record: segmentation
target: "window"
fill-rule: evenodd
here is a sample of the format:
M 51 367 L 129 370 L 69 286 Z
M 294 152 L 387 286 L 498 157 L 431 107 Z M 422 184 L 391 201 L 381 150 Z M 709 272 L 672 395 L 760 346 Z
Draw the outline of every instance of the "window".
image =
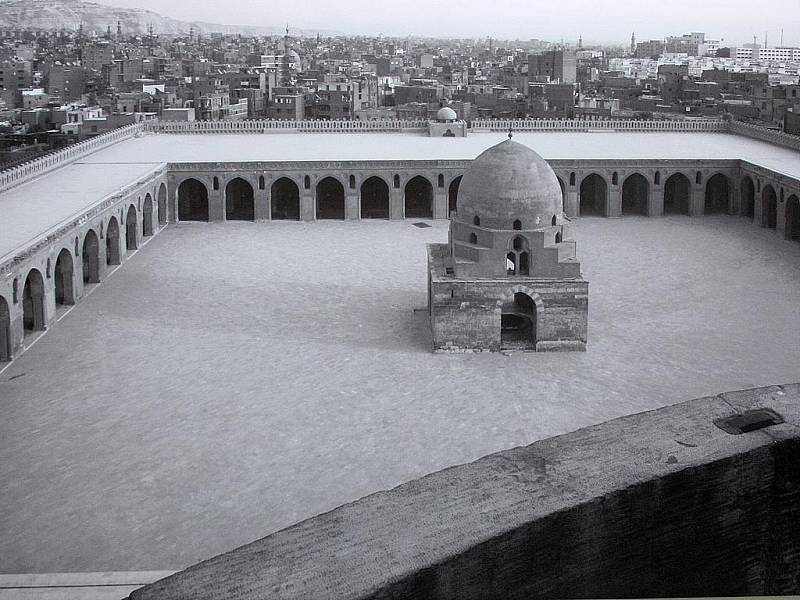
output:
M 265 179 L 263 175 L 259 176 L 258 186 L 260 190 L 266 189 L 265 188 Z
M 398 174 L 395 174 L 393 178 L 393 184 L 394 188 L 400 188 L 400 178 Z
M 310 177 L 307 175 L 305 176 L 304 177 L 304 189 L 310 189 L 311 185 L 310 181 Z
M 513 229 L 516 230 L 521 230 L 522 226 L 521 221 L 519 220 L 515 220 L 513 223 Z
M 355 189 L 356 185 L 356 180 L 354 175 L 350 175 L 349 178 L 349 185 L 350 189 Z
M 618 185 L 618 174 L 617 172 L 613 172 L 612 177 L 612 185 Z
M 443 174 L 439 174 L 438 177 L 438 186 L 439 188 L 443 188 L 444 186 L 444 178 Z
M 477 214 L 475 217 L 474 215 L 473 224 L 476 226 L 480 226 L 480 218 Z
M 16 277 L 13 281 L 12 288 L 12 299 L 14 304 L 18 304 L 18 280 Z
M 657 171 L 654 176 L 654 184 L 656 185 L 660 185 L 660 172 Z
M 469 239 L 470 243 L 472 244 L 476 244 L 478 243 L 478 239 L 476 234 L 474 232 L 470 234 Z
M 569 178 L 569 185 L 571 186 L 575 186 L 576 182 L 576 174 L 573 172 L 571 172 Z
M 214 190 L 218 190 L 219 188 L 219 181 L 217 176 L 214 176 L 213 179 L 213 188 Z
M 702 175 L 700 171 L 697 171 L 696 174 L 696 184 L 698 184 L 698 185 L 702 183 Z

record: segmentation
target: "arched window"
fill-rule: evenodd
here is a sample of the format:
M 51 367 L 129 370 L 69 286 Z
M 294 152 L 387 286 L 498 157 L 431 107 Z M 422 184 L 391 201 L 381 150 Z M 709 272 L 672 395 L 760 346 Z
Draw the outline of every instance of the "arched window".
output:
M 349 177 L 349 188 L 351 189 L 355 189 L 356 185 L 356 180 L 355 176 L 351 174 Z
M 477 236 L 474 232 L 470 234 L 469 239 L 470 243 L 473 244 L 477 244 L 478 240 Z
M 46 268 L 46 278 L 49 279 L 51 278 L 51 259 L 49 258 L 47 259 Z
M 261 176 L 259 176 L 258 186 L 260 190 L 264 190 L 265 188 L 265 178 L 262 174 Z
M 615 170 L 612 175 L 612 185 L 618 185 L 618 174 Z
M 396 188 L 400 188 L 400 178 L 398 174 L 395 174 L 393 177 L 393 187 Z
M 569 185 L 571 186 L 575 186 L 576 182 L 576 176 L 575 172 L 571 172 L 569 178 Z
M 217 176 L 214 176 L 213 179 L 213 189 L 215 190 L 219 190 L 219 180 Z
M 477 215 L 475 215 L 473 219 L 473 224 L 476 226 L 480 226 L 480 217 Z
M 656 185 L 660 185 L 660 172 L 657 171 L 654 176 L 654 184 Z
M 698 185 L 702 183 L 702 175 L 700 171 L 697 171 L 696 174 L 696 184 L 698 184 Z
M 557 224 L 557 215 L 554 214 L 551 220 L 551 225 L 554 226 Z
M 74 246 L 75 250 L 74 253 L 76 257 L 79 257 L 79 240 L 77 236 L 75 239 Z
M 557 231 L 555 237 L 555 243 L 557 244 L 562 242 L 562 235 L 561 231 Z
M 444 186 L 444 177 L 443 173 L 438 175 L 437 184 L 439 188 L 443 188 Z
M 13 279 L 12 290 L 12 299 L 14 304 L 18 304 L 18 278 Z
M 516 230 L 521 230 L 522 226 L 521 221 L 517 219 L 518 220 L 514 220 L 513 225 L 513 229 Z
M 511 241 L 511 247 L 506 256 L 506 267 L 508 275 L 514 275 L 527 276 L 530 272 L 530 257 L 528 240 L 524 236 L 517 235 Z
M 304 178 L 304 189 L 310 189 L 311 185 L 310 178 L 307 174 Z

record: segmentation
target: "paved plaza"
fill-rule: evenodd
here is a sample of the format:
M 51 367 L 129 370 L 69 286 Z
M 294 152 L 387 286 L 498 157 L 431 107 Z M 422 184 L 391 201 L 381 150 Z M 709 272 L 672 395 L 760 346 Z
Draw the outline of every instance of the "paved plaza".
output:
M 446 241 L 447 222 L 420 229 L 409 221 L 296 223 L 200 223 L 173 225 L 150 241 L 0 375 L 0 573 L 179 569 L 365 495 L 454 464 L 624 415 L 734 389 L 797 381 L 800 352 L 800 244 L 786 241 L 740 217 L 711 217 L 583 219 L 575 223 L 577 254 L 590 287 L 588 349 L 586 353 L 432 354 L 426 309 L 426 243 Z

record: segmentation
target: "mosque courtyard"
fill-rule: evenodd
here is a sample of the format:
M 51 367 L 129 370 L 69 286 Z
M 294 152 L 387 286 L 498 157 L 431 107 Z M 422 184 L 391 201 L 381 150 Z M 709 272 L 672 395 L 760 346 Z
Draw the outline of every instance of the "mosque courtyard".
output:
M 177 570 L 353 500 L 451 465 L 625 415 L 735 389 L 797 381 L 800 367 L 800 246 L 737 216 L 584 219 L 573 222 L 578 258 L 590 287 L 588 344 L 586 353 L 432 354 L 426 307 L 426 242 L 446 242 L 448 223 L 430 221 L 427 229 L 406 221 L 290 223 L 199 223 L 172 225 L 147 243 L 0 374 L 0 573 Z

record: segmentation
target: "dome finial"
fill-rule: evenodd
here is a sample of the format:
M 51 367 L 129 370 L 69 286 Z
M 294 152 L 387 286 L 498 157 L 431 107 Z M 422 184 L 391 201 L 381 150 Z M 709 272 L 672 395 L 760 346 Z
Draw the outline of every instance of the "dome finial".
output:
M 513 135 L 512 131 L 512 127 L 510 124 L 508 131 L 508 138 L 509 140 L 512 139 Z

